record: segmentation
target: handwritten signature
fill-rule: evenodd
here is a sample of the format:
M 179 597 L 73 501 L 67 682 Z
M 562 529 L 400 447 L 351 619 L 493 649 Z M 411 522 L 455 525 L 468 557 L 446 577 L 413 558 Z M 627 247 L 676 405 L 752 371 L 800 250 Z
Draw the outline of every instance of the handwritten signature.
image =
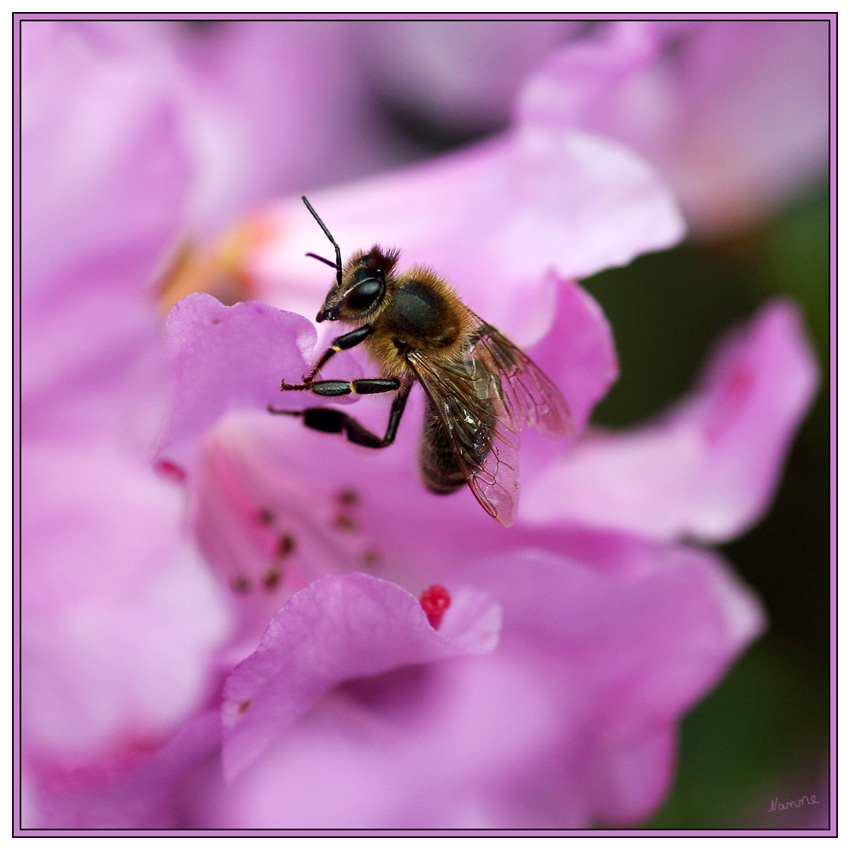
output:
M 819 805 L 821 801 L 817 800 L 816 794 L 805 795 L 798 800 L 792 800 L 781 803 L 778 797 L 771 800 L 769 812 L 782 811 L 793 808 L 797 808 L 809 805 Z

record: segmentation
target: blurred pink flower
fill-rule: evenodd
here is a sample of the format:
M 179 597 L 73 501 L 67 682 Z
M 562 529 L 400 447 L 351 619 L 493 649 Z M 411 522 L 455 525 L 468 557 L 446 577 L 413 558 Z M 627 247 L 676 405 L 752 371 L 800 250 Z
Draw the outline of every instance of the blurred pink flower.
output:
M 356 57 L 370 85 L 395 108 L 427 122 L 438 132 L 487 133 L 503 129 L 510 123 L 514 103 L 523 81 L 549 52 L 569 39 L 579 37 L 588 27 L 587 22 L 558 20 L 383 20 L 357 22 L 353 27 L 353 36 L 359 46 Z
M 494 132 L 508 125 L 513 112 L 528 120 L 538 115 L 615 139 L 649 159 L 673 188 L 695 236 L 718 237 L 753 224 L 826 176 L 829 147 L 829 24 L 826 20 L 666 21 L 537 21 L 387 21 L 358 23 L 358 41 L 366 47 L 357 58 L 372 86 L 396 107 L 439 132 Z
M 315 26 L 227 28 L 201 44 L 187 29 L 161 23 L 27 21 L 21 22 L 22 286 L 23 560 L 23 651 L 24 766 L 38 775 L 93 766 L 134 748 L 157 746 L 204 697 L 211 669 L 211 652 L 228 631 L 227 609 L 184 526 L 185 494 L 151 469 L 152 452 L 167 406 L 166 364 L 155 272 L 182 235 L 210 233 L 248 204 L 311 167 L 317 181 L 331 159 L 340 174 L 365 170 L 373 152 L 363 138 L 356 149 L 329 130 L 350 111 L 362 118 L 367 109 L 339 51 L 318 61 L 317 41 L 342 40 L 339 31 Z M 349 94 L 344 107 L 311 123 L 316 135 L 304 138 L 305 116 L 331 91 Z M 270 87 L 256 88 L 260 72 L 272 75 L 286 108 L 261 108 Z
M 225 635 L 226 613 L 219 593 L 181 526 L 182 493 L 150 469 L 151 448 L 166 402 L 158 317 L 147 284 L 159 255 L 179 230 L 190 186 L 187 154 L 181 142 L 168 69 L 139 55 L 119 56 L 96 45 L 78 27 L 31 21 L 23 24 L 22 155 L 22 560 L 22 688 L 24 768 L 36 772 L 72 769 L 129 748 L 160 742 L 197 703 L 207 686 L 208 654 Z
M 209 236 L 231 223 L 233 217 L 261 201 L 296 188 L 300 190 L 331 184 L 382 168 L 404 158 L 353 59 L 358 48 L 345 21 L 259 21 L 221 22 L 190 30 L 184 25 L 172 26 L 158 37 L 167 41 L 169 57 L 178 64 L 187 92 L 183 108 L 192 128 L 190 141 L 195 151 L 198 186 L 196 226 Z
M 756 222 L 785 200 L 825 177 L 829 153 L 829 21 L 751 20 L 735 21 L 623 22 L 602 25 L 551 54 L 527 83 L 519 99 L 519 115 L 525 120 L 582 128 L 618 140 L 651 161 L 674 190 L 694 231 L 700 236 L 721 236 Z
M 403 262 L 435 265 L 473 308 L 524 346 L 563 390 L 575 416 L 577 442 L 563 447 L 528 434 L 521 455 L 524 494 L 516 527 L 498 528 L 466 491 L 446 499 L 424 491 L 415 472 L 422 399 L 413 398 L 393 449 L 375 454 L 264 411 L 267 404 L 302 406 L 277 390 L 281 378 L 298 379 L 315 354 L 316 330 L 300 313 L 313 315 L 329 283 L 327 270 L 302 256 L 305 250 L 328 250 L 321 233 L 298 202 L 282 203 L 248 221 L 265 239 L 242 259 L 266 304 L 250 301 L 226 307 L 205 293 L 183 299 L 169 316 L 164 352 L 147 282 L 158 254 L 198 212 L 198 198 L 219 197 L 195 178 L 199 113 L 184 100 L 192 85 L 173 63 L 109 32 L 108 51 L 86 30 L 55 30 L 26 61 L 37 93 L 25 159 L 24 245 L 24 697 L 28 827 L 564 827 L 641 821 L 664 799 L 674 769 L 676 725 L 764 625 L 758 603 L 713 553 L 680 544 L 685 533 L 719 541 L 757 519 L 769 500 L 784 451 L 816 381 L 806 344 L 789 307 L 771 307 L 720 356 L 705 385 L 659 429 L 663 439 L 689 439 L 690 456 L 648 493 L 666 522 L 612 499 L 605 486 L 636 465 L 627 450 L 592 457 L 595 437 L 582 437 L 591 411 L 617 374 L 611 331 L 596 303 L 571 280 L 676 242 L 683 225 L 670 194 L 642 160 L 618 145 L 535 115 L 489 143 L 428 164 L 310 197 L 340 243 L 350 250 L 384 239 L 403 248 Z M 184 481 L 192 542 L 183 537 L 181 493 L 149 470 L 149 443 L 162 400 L 165 354 L 175 381 L 158 463 Z M 583 515 L 566 489 L 596 462 L 599 493 Z M 441 622 L 429 619 L 417 597 L 438 583 L 452 600 Z M 731 508 L 718 522 L 688 478 L 694 475 Z M 356 349 L 333 359 L 334 375 L 370 374 Z M 103 232 L 90 232 L 68 208 L 82 196 Z M 380 423 L 387 408 L 372 398 L 355 404 L 358 417 Z M 63 191 L 51 196 L 51 172 Z
M 711 543 L 723 542 L 745 532 L 760 518 L 776 487 L 789 442 L 817 387 L 817 366 L 796 307 L 780 300 L 764 308 L 745 331 L 737 331 L 720 347 L 694 393 L 656 421 L 624 434 L 597 432 L 588 435 L 570 456 L 536 480 L 524 503 L 528 520 L 548 524 L 566 515 L 591 526 L 615 527 L 661 539 L 685 538 Z
M 762 627 L 760 608 L 713 554 L 678 545 L 678 528 L 658 541 L 650 528 L 628 527 L 615 512 L 595 529 L 570 512 L 570 495 L 545 483 L 584 445 L 565 453 L 530 437 L 523 453 L 523 484 L 555 514 L 542 523 L 522 505 L 516 528 L 499 530 L 466 491 L 448 499 L 424 491 L 415 470 L 421 406 L 412 403 L 393 449 L 377 454 L 264 413 L 266 404 L 304 406 L 303 397 L 278 394 L 277 379 L 297 380 L 309 365 L 312 323 L 254 302 L 228 308 L 200 293 L 181 302 L 169 317 L 168 338 L 177 377 L 171 419 L 160 450 L 187 471 L 193 526 L 210 562 L 233 590 L 233 611 L 242 626 L 225 656 L 238 662 L 224 688 L 223 784 L 215 760 L 188 769 L 179 782 L 192 789 L 188 822 L 210 826 L 365 827 L 575 826 L 639 821 L 663 800 L 674 767 L 676 722 Z M 466 299 L 489 319 L 502 300 L 517 305 L 501 317 L 532 346 L 532 355 L 563 388 L 580 429 L 617 371 L 609 329 L 597 306 L 580 288 L 557 277 L 598 262 L 621 262 L 642 248 L 676 238 L 681 229 L 673 207 L 647 171 L 625 153 L 603 142 L 561 131 L 527 137 L 519 127 L 514 137 L 415 170 L 313 198 L 339 242 L 368 246 L 367 233 L 358 236 L 355 212 L 411 249 L 411 262 L 430 251 L 439 256 Z M 698 427 L 725 429 L 746 414 L 753 384 L 760 404 L 778 412 L 764 425 L 766 442 L 783 446 L 811 395 L 815 374 L 799 330 L 788 313 L 773 336 L 748 332 L 748 381 L 726 396 L 711 384 L 693 404 Z M 415 595 L 438 581 L 454 599 L 504 620 L 497 647 L 487 643 L 485 657 L 444 658 L 415 648 L 427 621 L 421 612 L 390 640 L 384 633 L 416 610 Z M 297 274 L 295 254 L 318 245 L 296 222 L 294 202 L 262 216 L 272 237 L 253 257 L 272 300 L 313 296 L 313 309 L 327 286 L 312 283 L 308 259 Z M 455 239 L 487 186 L 503 184 L 502 193 L 537 207 L 537 227 L 517 228 L 527 214 L 520 203 L 490 211 L 485 233 L 506 259 L 522 251 L 529 262 L 519 269 L 489 260 L 475 242 Z M 355 348 L 334 360 L 334 375 L 369 375 Z M 729 439 L 730 463 L 761 462 L 747 440 Z M 771 491 L 751 477 L 750 510 L 763 510 Z M 772 344 L 789 352 L 782 375 L 771 368 Z M 466 612 L 450 607 L 439 633 L 451 642 L 452 618 Z M 552 238 L 555 230 L 583 238 L 577 248 Z M 658 510 L 681 495 L 659 487 Z M 733 348 L 724 359 L 733 375 L 742 371 Z M 782 382 L 791 365 L 802 375 L 786 390 Z M 592 191 L 597 203 L 580 205 L 571 196 Z M 605 240 L 599 220 L 622 222 Z M 700 446 L 707 468 L 715 446 Z M 773 452 L 765 462 L 774 472 L 781 459 Z M 371 398 L 355 405 L 366 419 Z M 537 205 L 552 190 L 547 215 Z
M 23 753 L 31 788 L 53 772 L 90 770 L 136 748 L 156 747 L 204 697 L 211 669 L 211 652 L 228 631 L 228 616 L 219 591 L 184 529 L 184 493 L 151 469 L 152 451 L 166 408 L 165 354 L 161 341 L 160 295 L 153 283 L 155 270 L 182 234 L 210 232 L 245 205 L 309 167 L 318 176 L 332 159 L 339 174 L 364 170 L 371 152 L 366 142 L 336 144 L 335 122 L 367 111 L 340 51 L 320 59 L 316 42 L 342 37 L 317 26 L 228 28 L 217 38 L 219 51 L 200 47 L 187 30 L 164 24 L 28 20 L 21 23 L 22 283 L 23 562 L 22 701 L 25 718 Z M 311 123 L 316 135 L 304 138 L 305 116 L 330 92 L 349 95 L 343 107 Z M 285 107 L 275 110 L 259 107 L 256 77 L 271 73 Z M 198 51 L 187 59 L 190 42 Z

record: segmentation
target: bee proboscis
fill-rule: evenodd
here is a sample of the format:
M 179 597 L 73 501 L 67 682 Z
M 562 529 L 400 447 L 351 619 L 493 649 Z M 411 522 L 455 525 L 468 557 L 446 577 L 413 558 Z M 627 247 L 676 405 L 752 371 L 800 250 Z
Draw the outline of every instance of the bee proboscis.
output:
M 413 384 L 420 383 L 427 398 L 419 466 L 426 486 L 435 493 L 453 493 L 466 483 L 488 514 L 507 527 L 514 522 L 519 492 L 517 455 L 518 435 L 526 426 L 556 438 L 571 433 L 571 414 L 559 390 L 519 348 L 465 306 L 450 286 L 431 269 L 418 267 L 397 273 L 399 252 L 374 245 L 368 252 L 356 252 L 343 267 L 339 246 L 305 196 L 302 200 L 335 249 L 335 261 L 307 254 L 334 268 L 337 276 L 315 320 L 341 321 L 358 327 L 336 338 L 299 385 L 283 382 L 280 389 L 307 391 L 324 397 L 357 394 L 395 393 L 384 437 L 374 434 L 339 408 L 317 407 L 294 411 L 269 408 L 270 412 L 301 416 L 306 426 L 324 432 L 344 434 L 350 442 L 375 449 L 392 445 Z M 335 353 L 363 344 L 380 369 L 381 376 L 348 381 L 315 379 Z

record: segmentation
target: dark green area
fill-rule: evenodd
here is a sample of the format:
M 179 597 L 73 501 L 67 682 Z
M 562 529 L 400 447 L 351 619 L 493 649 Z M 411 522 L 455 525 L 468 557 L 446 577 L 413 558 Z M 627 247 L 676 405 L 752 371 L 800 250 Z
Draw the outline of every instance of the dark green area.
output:
M 748 318 L 771 297 L 793 297 L 801 306 L 821 364 L 821 389 L 792 449 L 780 488 L 769 514 L 750 532 L 722 549 L 734 568 L 764 601 L 770 620 L 769 629 L 711 694 L 689 714 L 682 727 L 679 771 L 671 797 L 648 826 L 663 828 L 781 828 L 793 825 L 789 813 L 767 813 L 770 800 L 826 792 L 823 780 L 829 747 L 830 458 L 829 453 L 829 191 L 824 187 L 759 229 L 733 241 L 709 245 L 686 244 L 670 251 L 639 258 L 627 268 L 607 271 L 585 282 L 613 323 L 621 364 L 621 378 L 595 413 L 595 422 L 610 426 L 628 426 L 658 413 L 689 389 L 712 345 L 734 324 Z

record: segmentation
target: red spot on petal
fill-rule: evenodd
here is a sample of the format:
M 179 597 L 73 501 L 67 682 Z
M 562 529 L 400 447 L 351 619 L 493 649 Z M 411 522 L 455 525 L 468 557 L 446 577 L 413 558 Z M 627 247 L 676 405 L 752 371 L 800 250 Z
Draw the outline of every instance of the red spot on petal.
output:
M 754 377 L 751 369 L 746 365 L 742 363 L 737 363 L 733 369 L 727 380 L 726 387 L 728 393 L 735 396 L 740 396 L 747 393 L 754 383 Z
M 176 481 L 182 483 L 186 478 L 186 471 L 181 467 L 171 461 L 164 459 L 158 459 L 154 465 L 155 470 L 159 473 Z
M 440 585 L 432 585 L 421 594 L 420 603 L 428 618 L 429 623 L 435 630 L 439 628 L 444 613 L 451 604 L 451 597 L 448 590 Z
M 720 385 L 716 401 L 704 425 L 705 433 L 709 441 L 715 441 L 723 437 L 728 430 L 738 421 L 749 403 L 756 381 L 753 371 L 746 362 L 738 362 L 731 366 Z
M 243 714 L 247 711 L 251 704 L 250 700 L 241 703 L 238 707 L 238 713 Z

